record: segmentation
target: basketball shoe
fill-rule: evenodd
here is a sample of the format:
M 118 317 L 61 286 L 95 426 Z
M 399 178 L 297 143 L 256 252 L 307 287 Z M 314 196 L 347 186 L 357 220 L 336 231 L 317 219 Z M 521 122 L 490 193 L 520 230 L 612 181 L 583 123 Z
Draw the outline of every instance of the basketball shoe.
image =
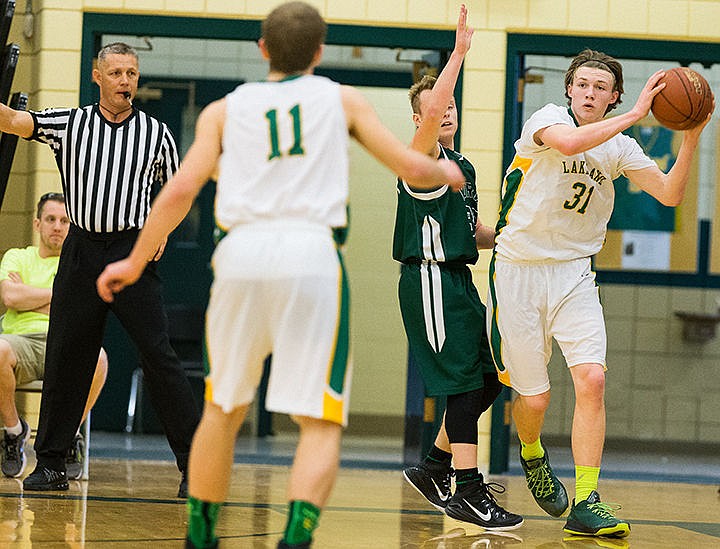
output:
M 523 520 L 521 516 L 507 511 L 498 504 L 491 492 L 503 493 L 506 488 L 496 483 L 485 483 L 480 479 L 461 491 L 459 490 L 451 497 L 445 509 L 445 514 L 454 519 L 475 524 L 489 530 L 510 530 L 522 526 Z
M 26 421 L 20 416 L 22 431 L 17 437 L 4 432 L 2 440 L 0 440 L 0 449 L 1 469 L 3 474 L 8 477 L 16 478 L 22 475 L 26 464 L 25 445 L 30 436 L 30 429 Z
M 405 479 L 432 505 L 438 510 L 443 511 L 451 497 L 451 478 L 455 471 L 450 467 L 438 467 L 437 469 L 429 467 L 424 463 L 407 468 L 403 472 Z
M 549 463 L 547 451 L 544 446 L 545 454 L 542 458 L 531 459 L 526 462 L 520 454 L 520 461 L 526 476 L 527 485 L 538 505 L 548 514 L 555 517 L 559 517 L 564 513 L 568 506 L 568 499 L 566 490 L 564 486 L 554 474 Z
M 52 469 L 38 464 L 33 472 L 24 479 L 23 484 L 24 490 L 37 491 L 49 491 L 53 490 L 62 491 L 68 490 L 69 487 L 65 471 Z
M 564 528 L 565 533 L 589 536 L 601 536 L 624 537 L 630 534 L 630 526 L 628 522 L 617 518 L 613 515 L 613 509 L 610 505 L 601 503 L 599 495 L 596 491 L 592 491 L 587 499 L 576 503 L 574 500 Z
M 85 441 L 82 434 L 79 433 L 75 435 L 71 448 L 67 452 L 65 461 L 67 478 L 73 480 L 77 480 L 81 478 L 83 472 L 84 460 Z

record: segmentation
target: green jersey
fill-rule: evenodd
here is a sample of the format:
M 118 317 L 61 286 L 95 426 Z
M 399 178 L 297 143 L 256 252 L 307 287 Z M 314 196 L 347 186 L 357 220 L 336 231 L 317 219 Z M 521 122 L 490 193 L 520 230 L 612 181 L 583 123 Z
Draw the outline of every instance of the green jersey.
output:
M 460 192 L 453 192 L 446 186 L 427 192 L 413 190 L 405 182 L 398 180 L 398 198 L 393 246 L 393 258 L 403 263 L 417 264 L 423 261 L 429 261 L 441 263 L 474 264 L 478 258 L 475 236 L 477 217 L 477 196 L 474 166 L 459 153 L 441 146 L 441 153 L 439 157 L 454 161 L 460 168 L 466 179 L 465 185 Z

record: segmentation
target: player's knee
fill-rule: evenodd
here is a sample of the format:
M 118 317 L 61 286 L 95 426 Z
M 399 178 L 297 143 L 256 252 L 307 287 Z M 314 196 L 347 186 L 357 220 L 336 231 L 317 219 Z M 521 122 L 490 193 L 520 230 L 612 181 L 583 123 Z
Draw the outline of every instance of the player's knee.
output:
M 497 375 L 494 371 L 493 373 L 488 373 L 484 375 L 484 387 L 482 396 L 480 414 L 484 413 L 495 401 L 502 391 L 503 385 L 499 380 Z
M 550 391 L 545 392 L 537 395 L 518 395 L 514 405 L 515 407 L 519 407 L 533 414 L 544 414 L 548 407 L 550 402 Z
M 584 368 L 582 372 L 573 376 L 575 387 L 576 398 L 582 398 L 586 399 L 595 398 L 602 398 L 604 394 L 605 384 L 605 372 L 601 365 L 593 365 L 593 367 Z
M 477 422 L 483 410 L 483 399 L 484 389 L 480 388 L 469 392 L 448 396 L 447 401 L 445 419 L 445 426 L 449 441 L 454 444 L 458 443 L 477 444 Z
M 9 343 L 9 342 L 3 339 L 0 339 L 0 367 L 5 368 L 14 369 L 17 359 L 15 353 Z

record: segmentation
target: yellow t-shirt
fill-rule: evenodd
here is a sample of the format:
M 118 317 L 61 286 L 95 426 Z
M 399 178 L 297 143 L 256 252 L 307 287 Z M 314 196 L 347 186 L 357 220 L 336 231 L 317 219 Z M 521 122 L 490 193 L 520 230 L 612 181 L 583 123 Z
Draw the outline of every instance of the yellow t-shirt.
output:
M 39 257 L 38 248 L 34 246 L 29 246 L 25 248 L 12 248 L 7 251 L 0 262 L 0 281 L 8 279 L 9 272 L 18 272 L 22 278 L 24 283 L 31 286 L 42 288 L 51 288 L 58 268 L 59 256 L 44 258 Z M 20 312 L 13 309 L 8 309 L 2 321 L 2 332 L 10 334 L 22 334 L 48 332 L 49 316 L 45 314 L 31 311 Z

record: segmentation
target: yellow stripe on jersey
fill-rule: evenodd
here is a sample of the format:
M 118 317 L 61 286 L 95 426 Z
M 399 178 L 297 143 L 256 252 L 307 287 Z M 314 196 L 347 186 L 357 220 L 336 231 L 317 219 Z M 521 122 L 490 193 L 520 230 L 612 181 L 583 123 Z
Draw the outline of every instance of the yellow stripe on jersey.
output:
M 525 175 L 532 164 L 533 160 L 529 158 L 520 157 L 520 156 L 516 154 L 508 170 L 508 173 L 513 171 L 514 169 L 519 168 Z

